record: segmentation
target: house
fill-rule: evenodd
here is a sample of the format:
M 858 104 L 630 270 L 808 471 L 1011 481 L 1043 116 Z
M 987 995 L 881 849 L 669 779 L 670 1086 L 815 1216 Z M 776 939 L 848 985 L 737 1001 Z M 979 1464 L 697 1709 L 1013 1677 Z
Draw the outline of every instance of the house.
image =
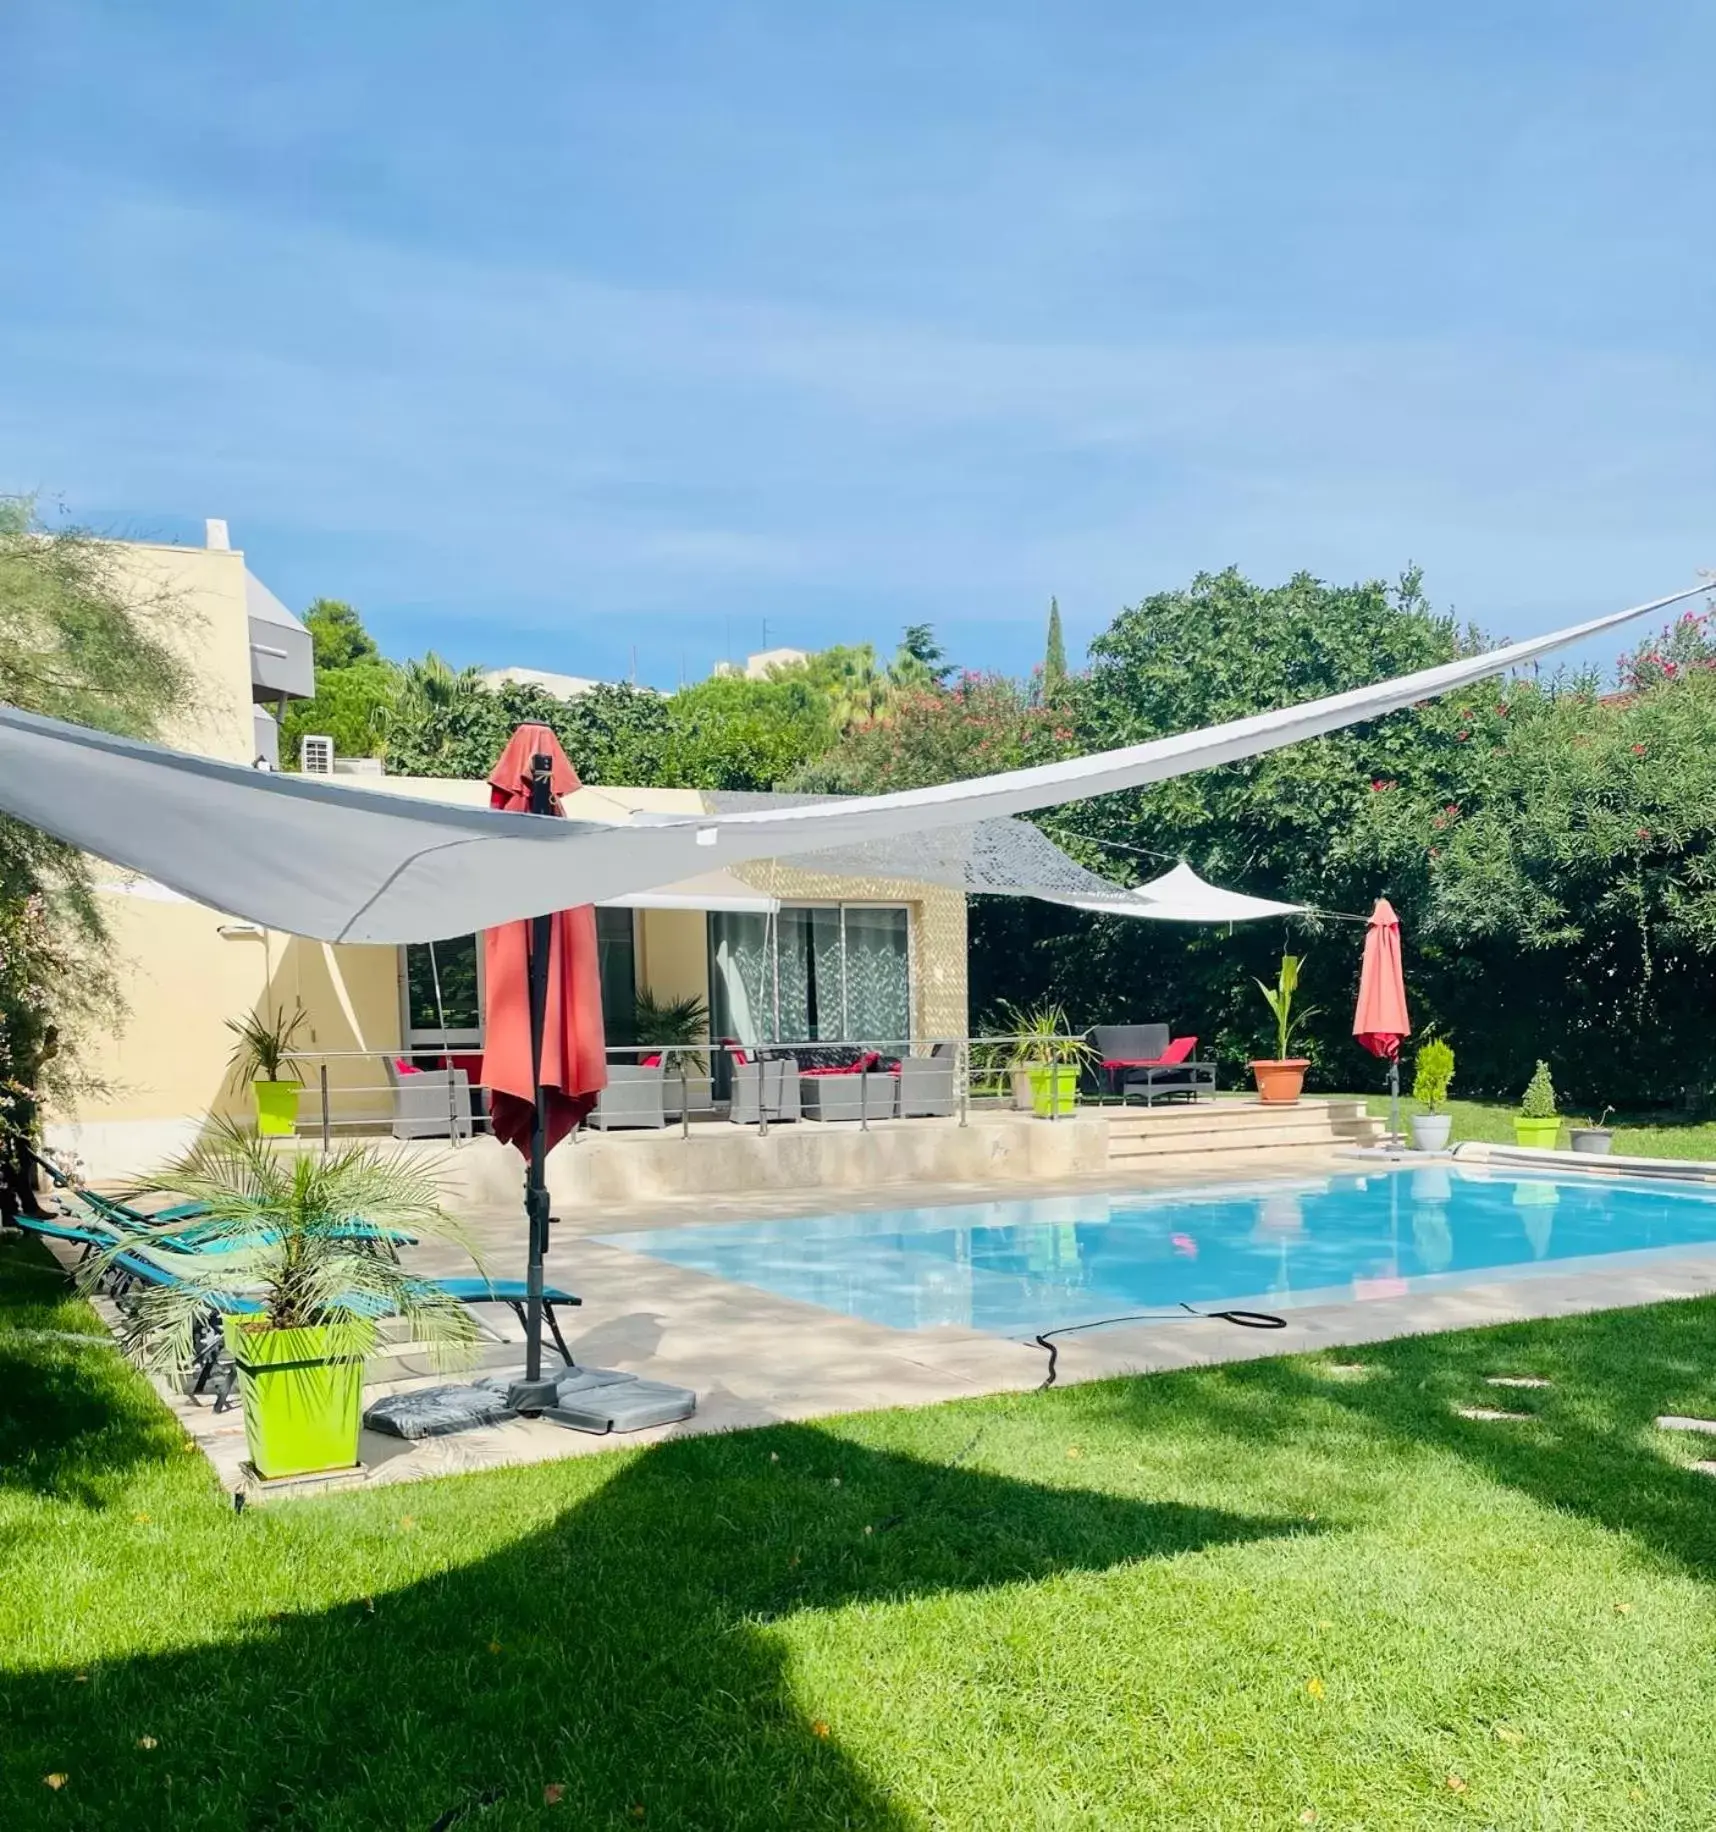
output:
M 195 1138 L 210 1112 L 246 1117 L 248 1092 L 229 1083 L 230 1019 L 304 1006 L 301 1121 L 319 1122 L 323 1083 L 335 1125 L 381 1125 L 393 1112 L 386 1068 L 393 1058 L 437 1051 L 470 1059 L 480 1054 L 483 1020 L 481 948 L 475 935 L 401 948 L 326 944 L 266 931 L 104 865 L 96 873 L 115 941 L 115 966 L 128 1019 L 89 1041 L 84 1056 L 94 1084 L 69 1111 L 49 1115 L 48 1142 L 76 1150 L 91 1176 L 127 1177 L 167 1158 Z M 850 1039 L 898 1045 L 966 1033 L 966 898 L 955 888 L 897 878 L 827 875 L 766 862 L 626 897 L 597 910 L 605 1020 L 611 1044 L 633 1042 L 636 992 L 704 1001 L 715 1037 L 795 1042 Z M 233 762 L 274 761 L 267 741 L 282 698 L 312 693 L 308 635 L 211 524 L 211 546 L 196 550 L 126 544 L 121 564 L 143 592 L 175 592 L 198 671 L 192 702 L 165 733 L 168 743 Z M 603 786 L 571 797 L 569 815 L 625 823 L 635 811 L 701 813 L 709 804 L 699 792 Z M 327 779 L 352 789 L 486 806 L 486 783 L 370 775 Z

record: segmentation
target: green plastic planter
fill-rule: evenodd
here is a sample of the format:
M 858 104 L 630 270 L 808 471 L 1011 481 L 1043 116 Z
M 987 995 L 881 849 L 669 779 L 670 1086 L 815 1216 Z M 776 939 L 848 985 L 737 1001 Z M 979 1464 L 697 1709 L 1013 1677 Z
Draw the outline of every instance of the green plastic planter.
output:
M 1552 1150 L 1557 1148 L 1562 1121 L 1559 1116 L 1539 1118 L 1516 1115 L 1513 1122 L 1517 1144 L 1521 1147 Z
M 1033 1112 L 1039 1117 L 1051 1117 L 1070 1114 L 1076 1107 L 1078 1099 L 1079 1072 L 1075 1064 L 1056 1067 L 1037 1067 L 1029 1070 Z
M 258 1133 L 263 1136 L 293 1136 L 296 1128 L 297 1105 L 302 1083 L 296 1080 L 258 1081 L 252 1084 L 256 1104 Z
M 349 1327 L 247 1328 L 245 1319 L 228 1316 L 224 1321 L 225 1341 L 237 1367 L 249 1460 L 265 1480 L 350 1468 L 358 1463 L 363 1363 L 361 1338 Z

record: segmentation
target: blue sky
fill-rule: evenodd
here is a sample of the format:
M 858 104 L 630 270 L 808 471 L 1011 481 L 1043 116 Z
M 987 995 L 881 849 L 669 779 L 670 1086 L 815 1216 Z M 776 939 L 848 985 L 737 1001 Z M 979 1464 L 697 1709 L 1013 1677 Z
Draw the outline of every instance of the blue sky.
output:
M 1716 165 L 1716 11 L 1699 4 L 1266 5 L 773 4 L 173 4 L 21 0 L 0 9 L 0 489 L 38 489 L 78 519 L 151 538 L 199 538 L 203 516 L 224 515 L 258 573 L 295 607 L 322 593 L 358 602 L 390 651 L 617 675 L 668 683 L 763 642 L 894 641 L 905 622 L 931 621 L 960 662 L 1020 669 L 1036 658 L 1051 592 L 1080 645 L 1124 604 L 1230 562 L 1269 580 L 1302 566 L 1340 580 L 1424 565 L 1431 596 L 1511 636 L 1674 589 L 1716 558 L 1716 245 L 1708 231 Z

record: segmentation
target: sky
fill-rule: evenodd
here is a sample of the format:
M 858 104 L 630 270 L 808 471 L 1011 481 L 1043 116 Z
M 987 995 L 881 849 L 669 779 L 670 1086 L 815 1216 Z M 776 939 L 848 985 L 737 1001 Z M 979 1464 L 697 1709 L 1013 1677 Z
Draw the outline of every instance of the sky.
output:
M 1716 561 L 1716 109 L 1716 9 L 1700 5 L 1358 0 L 1192 7 L 1102 0 L 563 5 L 517 0 L 295 0 L 294 5 L 0 0 L 0 491 L 39 491 L 43 514 L 138 538 L 200 541 L 204 517 L 224 517 L 255 572 L 295 609 L 321 594 L 356 602 L 388 651 L 671 684 L 759 647 L 868 640 L 890 651 L 906 623 L 929 622 L 959 664 L 1022 671 L 1040 657 L 1048 598 L 1058 596 L 1075 653 L 1124 606 L 1232 563 L 1259 579 L 1392 577 L 1417 562 L 1433 600 L 1514 638 L 1675 590 Z

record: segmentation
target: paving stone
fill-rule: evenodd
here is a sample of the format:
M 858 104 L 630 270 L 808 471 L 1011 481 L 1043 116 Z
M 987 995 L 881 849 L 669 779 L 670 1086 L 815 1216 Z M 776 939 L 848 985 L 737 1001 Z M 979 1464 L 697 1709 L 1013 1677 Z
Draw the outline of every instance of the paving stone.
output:
M 1492 1387 L 1517 1389 L 1542 1389 L 1550 1387 L 1552 1383 L 1546 1378 L 1531 1376 L 1487 1376 L 1484 1381 Z
M 1532 1419 L 1534 1415 L 1529 1413 L 1501 1410 L 1483 1407 L 1462 1407 L 1457 1409 L 1459 1416 L 1467 1419 L 1486 1422 L 1507 1421 L 1524 1422 Z
M 1716 1421 L 1676 1415 L 1665 1415 L 1657 1418 L 1654 1423 L 1659 1429 L 1696 1432 L 1716 1436 Z

